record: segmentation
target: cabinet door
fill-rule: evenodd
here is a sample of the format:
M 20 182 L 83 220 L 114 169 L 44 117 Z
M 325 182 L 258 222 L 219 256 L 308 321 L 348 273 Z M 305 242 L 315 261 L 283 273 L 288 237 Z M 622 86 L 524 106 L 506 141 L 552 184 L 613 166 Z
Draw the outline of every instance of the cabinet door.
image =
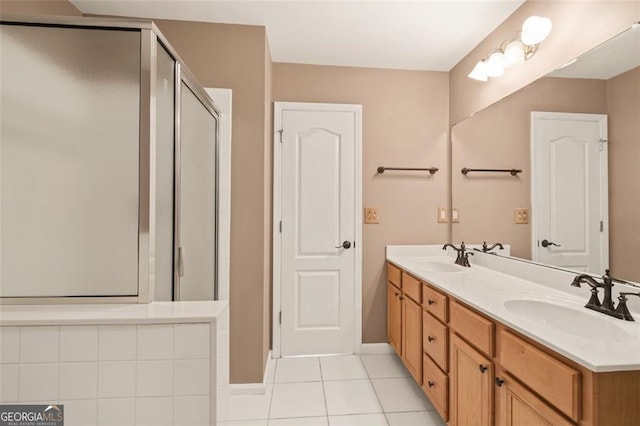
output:
M 422 384 L 422 310 L 421 306 L 404 295 L 402 301 L 402 358 L 405 365 L 418 384 Z
M 458 425 L 462 426 L 471 425 L 476 426 L 491 425 L 493 416 L 493 383 L 494 371 L 492 362 L 452 332 L 450 340 L 450 417 L 451 425 Z
M 516 381 L 508 375 L 504 374 L 497 379 L 496 384 L 498 385 L 496 395 L 500 400 L 501 411 L 496 413 L 497 419 L 496 424 L 500 426 L 517 426 L 521 425 L 534 426 L 569 426 L 575 424 L 567 420 L 534 394 L 522 386 Z
M 387 332 L 387 339 L 398 355 L 402 356 L 401 347 L 401 291 L 388 281 L 387 286 L 387 301 L 388 309 Z

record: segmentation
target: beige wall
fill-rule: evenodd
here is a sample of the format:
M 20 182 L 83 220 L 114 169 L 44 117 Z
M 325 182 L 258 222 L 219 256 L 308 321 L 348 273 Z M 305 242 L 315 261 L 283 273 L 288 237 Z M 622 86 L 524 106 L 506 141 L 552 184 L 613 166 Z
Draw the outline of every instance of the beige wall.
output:
M 38 15 L 51 15 L 74 16 L 82 16 L 81 12 L 67 0 L 44 0 L 38 1 L 16 0 L 0 0 L 0 13 L 9 14 Z
M 447 204 L 447 172 L 448 82 L 447 73 L 273 63 L 273 100 L 282 101 L 363 104 L 363 206 L 379 208 L 381 224 L 363 225 L 363 342 L 386 342 L 386 301 L 384 264 L 385 258 L 385 246 L 389 244 L 419 244 L 442 243 L 447 238 L 447 224 L 436 224 L 437 208 Z M 378 176 L 376 170 L 379 165 L 402 167 L 439 167 L 440 171 L 431 177 L 423 173 L 387 173 Z
M 607 98 L 609 141 L 609 165 L 610 263 L 612 275 L 640 283 L 640 213 L 640 125 L 640 66 L 607 81 Z
M 477 46 L 450 71 L 450 123 L 454 124 L 545 75 L 554 69 L 614 36 L 627 28 L 640 17 L 640 1 L 562 1 L 530 0 L 525 3 Z M 475 81 L 467 77 L 477 61 L 484 58 L 490 50 L 498 48 L 503 41 L 513 38 L 519 30 L 524 20 L 531 15 L 549 16 L 553 24 L 553 29 L 547 40 L 543 41 L 537 54 L 523 65 L 507 71 L 503 77 L 492 79 L 486 83 Z
M 266 104 L 270 83 L 265 28 L 260 26 L 231 25 L 167 20 L 155 20 L 157 25 L 203 86 L 208 87 L 229 88 L 233 89 L 231 207 L 231 259 L 230 282 L 231 342 L 231 382 L 236 383 L 253 383 L 262 381 L 266 356 L 269 346 L 270 246 L 270 225 L 271 219 L 270 192 L 270 116 Z
M 498 242 L 511 244 L 511 255 L 531 259 L 531 225 L 514 224 L 513 215 L 516 208 L 530 208 L 530 111 L 543 111 L 585 113 L 606 113 L 607 107 L 606 81 L 600 80 L 553 78 L 543 78 L 485 109 L 474 116 L 452 127 L 452 192 L 453 206 L 460 208 L 460 223 L 452 225 L 454 244 L 463 241 L 467 243 Z M 524 170 L 517 178 L 508 174 L 470 174 L 465 177 L 459 172 L 463 167 L 476 168 L 515 168 Z

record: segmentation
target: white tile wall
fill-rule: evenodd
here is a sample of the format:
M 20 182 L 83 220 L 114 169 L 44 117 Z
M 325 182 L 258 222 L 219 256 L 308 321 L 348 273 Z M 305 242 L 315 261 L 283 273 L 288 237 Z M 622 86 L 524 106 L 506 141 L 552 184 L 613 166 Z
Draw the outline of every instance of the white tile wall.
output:
M 98 379 L 98 366 L 97 362 L 89 363 L 84 363 L 79 362 L 75 363 L 61 363 L 59 366 L 59 390 L 58 399 L 72 400 L 73 399 L 94 399 L 97 397 Z
M 93 326 L 66 326 L 60 328 L 60 362 L 85 361 L 97 361 L 98 357 L 98 338 L 97 327 Z
M 57 326 L 47 326 L 43 327 L 22 327 L 20 331 L 20 363 L 32 363 L 57 362 L 59 359 L 59 330 Z
M 7 363 L 19 363 L 20 343 L 20 329 L 17 327 L 4 327 L 0 336 L 0 363 L 4 364 Z
M 103 398 L 123 398 L 135 396 L 136 376 L 136 361 L 110 361 L 108 362 L 100 362 L 98 370 L 98 397 Z
M 216 411 L 211 399 L 219 396 L 226 388 L 217 384 L 214 366 L 227 367 L 220 376 L 228 379 L 228 332 L 222 332 L 222 340 L 209 323 L 192 324 L 163 324 L 76 326 L 0 327 L 0 403 L 18 402 L 43 403 L 57 402 L 65 405 L 65 426 L 114 425 L 205 425 L 216 424 L 211 419 Z M 228 326 L 226 314 L 219 325 Z M 221 352 L 217 350 L 216 343 L 222 345 Z
M 136 384 L 136 396 L 141 397 L 151 397 L 172 396 L 173 392 L 173 361 L 169 360 L 161 361 L 138 361 L 137 365 Z
M 99 327 L 98 337 L 99 343 L 99 360 L 136 360 L 137 328 L 135 325 L 107 325 Z
M 0 365 L 0 400 L 10 402 L 18 402 L 19 376 L 19 364 L 7 364 L 5 365 Z
M 173 325 L 148 325 L 150 326 L 138 327 L 137 334 L 137 359 L 141 360 L 172 359 L 174 354 Z

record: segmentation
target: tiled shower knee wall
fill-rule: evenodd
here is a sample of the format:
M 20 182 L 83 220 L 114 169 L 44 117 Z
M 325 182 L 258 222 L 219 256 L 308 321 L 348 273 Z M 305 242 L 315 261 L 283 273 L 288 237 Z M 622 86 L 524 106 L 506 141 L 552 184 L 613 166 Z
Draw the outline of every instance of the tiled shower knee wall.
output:
M 0 403 L 64 404 L 65 426 L 115 425 L 214 425 L 216 390 L 215 365 L 225 366 L 225 360 L 216 360 L 217 337 L 215 323 L 190 323 L 186 324 L 169 324 L 50 326 L 0 327 Z

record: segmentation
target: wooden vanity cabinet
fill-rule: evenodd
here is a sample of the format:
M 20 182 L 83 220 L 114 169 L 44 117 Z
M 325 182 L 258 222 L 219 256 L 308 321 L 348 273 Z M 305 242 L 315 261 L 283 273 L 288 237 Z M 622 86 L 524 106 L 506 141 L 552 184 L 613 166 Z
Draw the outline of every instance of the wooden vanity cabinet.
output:
M 559 414 L 535 394 L 522 385 L 508 374 L 504 373 L 497 379 L 496 398 L 500 403 L 500 408 L 496 414 L 496 426 L 571 426 L 575 424 L 569 421 Z
M 387 262 L 387 304 L 388 308 L 387 329 L 387 339 L 418 384 L 422 384 L 422 310 L 420 306 L 422 294 L 421 289 L 421 283 L 410 275 L 391 264 Z
M 395 266 L 388 264 L 388 339 L 407 367 L 441 416 L 450 426 L 485 425 L 512 426 L 640 426 L 640 371 L 594 372 L 545 346 L 498 322 L 490 319 L 427 282 L 421 282 Z

